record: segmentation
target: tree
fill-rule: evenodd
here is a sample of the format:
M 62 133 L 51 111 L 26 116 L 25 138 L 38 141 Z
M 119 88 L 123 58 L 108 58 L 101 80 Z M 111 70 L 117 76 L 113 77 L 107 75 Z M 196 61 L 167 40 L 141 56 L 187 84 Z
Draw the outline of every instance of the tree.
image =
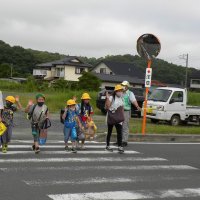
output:
M 83 72 L 83 74 L 79 79 L 79 88 L 82 89 L 89 91 L 98 91 L 101 84 L 101 80 L 95 76 L 95 75 L 90 72 Z
M 11 68 L 9 64 L 3 63 L 5 64 L 0 64 L 0 78 L 9 78 L 11 74 Z

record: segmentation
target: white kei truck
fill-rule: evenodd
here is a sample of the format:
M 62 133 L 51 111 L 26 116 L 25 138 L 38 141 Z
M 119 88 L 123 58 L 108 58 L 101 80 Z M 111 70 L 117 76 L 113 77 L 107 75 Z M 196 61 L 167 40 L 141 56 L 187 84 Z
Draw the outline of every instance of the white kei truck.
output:
M 200 106 L 188 106 L 187 103 L 187 89 L 176 88 L 172 87 L 158 87 L 152 91 L 151 95 L 149 95 L 147 102 L 147 118 L 151 119 L 152 123 L 156 123 L 160 121 L 166 121 L 170 123 L 171 125 L 176 126 L 181 124 L 187 124 L 188 122 L 192 122 L 198 124 L 196 125 L 200 125 Z

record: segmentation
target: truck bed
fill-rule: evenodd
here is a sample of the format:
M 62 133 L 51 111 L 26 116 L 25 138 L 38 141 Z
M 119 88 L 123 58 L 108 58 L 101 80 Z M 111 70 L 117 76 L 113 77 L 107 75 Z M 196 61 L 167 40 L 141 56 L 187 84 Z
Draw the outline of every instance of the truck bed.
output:
M 200 106 L 187 106 L 186 109 L 186 114 L 191 115 L 200 115 Z

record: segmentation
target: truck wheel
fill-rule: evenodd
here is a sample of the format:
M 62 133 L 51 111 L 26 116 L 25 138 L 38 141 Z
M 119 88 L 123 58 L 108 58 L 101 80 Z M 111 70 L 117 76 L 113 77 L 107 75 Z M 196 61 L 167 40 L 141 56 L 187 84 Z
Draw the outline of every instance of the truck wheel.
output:
M 151 122 L 155 124 L 159 122 L 159 120 L 157 119 L 151 119 Z
M 179 125 L 181 121 L 179 116 L 178 115 L 174 115 L 171 117 L 170 124 L 173 126 L 178 126 Z

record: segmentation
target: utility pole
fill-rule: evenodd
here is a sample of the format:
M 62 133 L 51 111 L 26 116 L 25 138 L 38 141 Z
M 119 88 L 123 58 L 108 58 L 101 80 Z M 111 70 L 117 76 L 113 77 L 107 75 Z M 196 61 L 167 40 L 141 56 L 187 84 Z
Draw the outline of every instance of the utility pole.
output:
M 188 74 L 188 54 L 182 54 L 184 55 L 180 55 L 179 58 L 185 60 L 186 62 L 186 66 L 185 79 L 185 88 L 187 88 L 187 84 Z

